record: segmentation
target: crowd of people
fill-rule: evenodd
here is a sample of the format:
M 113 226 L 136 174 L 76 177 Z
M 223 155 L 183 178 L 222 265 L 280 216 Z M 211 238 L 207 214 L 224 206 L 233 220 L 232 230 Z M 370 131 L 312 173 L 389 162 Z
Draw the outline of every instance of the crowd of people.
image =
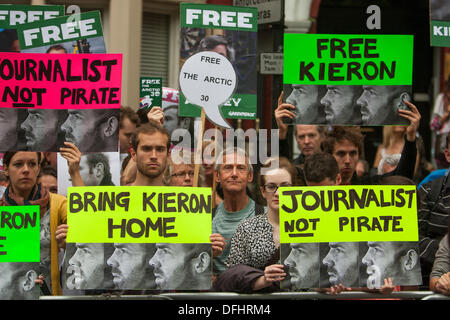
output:
M 448 236 L 450 200 L 448 171 L 450 160 L 450 132 L 441 132 L 440 138 L 445 140 L 441 161 L 442 174 L 424 178 L 424 154 L 420 152 L 420 137 L 418 133 L 421 116 L 415 105 L 405 100 L 408 108 L 398 110 L 399 116 L 407 120 L 409 125 L 385 128 L 382 144 L 378 150 L 372 169 L 367 166 L 370 159 L 364 159 L 363 135 L 359 126 L 350 127 L 300 124 L 294 126 L 294 135 L 300 154 L 296 159 L 292 156 L 287 124 L 282 119 L 295 117 L 291 104 L 283 102 L 281 96 L 274 113 L 279 132 L 280 155 L 274 155 L 266 162 L 257 167 L 252 165 L 247 151 L 234 147 L 217 152 L 214 163 L 207 161 L 201 163 L 196 176 L 195 152 L 188 148 L 183 150 L 187 163 L 173 161 L 171 152 L 178 141 L 172 141 L 168 125 L 175 121 L 178 128 L 184 119 L 173 120 L 168 117 L 177 117 L 169 107 L 135 111 L 128 107 L 121 107 L 119 130 L 119 141 L 122 166 L 120 184 L 124 186 L 198 186 L 212 188 L 214 199 L 211 240 L 212 254 L 212 291 L 255 292 L 272 292 L 282 290 L 280 284 L 287 279 L 286 267 L 290 269 L 289 288 L 314 290 L 334 294 L 346 290 L 361 290 L 386 293 L 399 290 L 429 289 L 450 296 L 450 240 Z M 391 277 L 382 278 L 379 287 L 373 291 L 353 284 L 336 273 L 328 288 L 322 289 L 311 275 L 318 269 L 317 246 L 310 244 L 302 246 L 291 244 L 289 257 L 282 263 L 280 254 L 279 187 L 292 186 L 373 185 L 383 184 L 408 184 L 418 186 L 419 251 L 415 256 L 408 251 L 408 264 L 402 265 L 401 258 L 394 262 L 397 268 L 421 268 L 422 286 L 397 287 Z M 39 205 L 41 220 L 47 216 L 50 222 L 47 250 L 41 251 L 41 264 L 47 254 L 51 263 L 47 272 L 35 280 L 42 286 L 47 286 L 52 295 L 62 294 L 58 256 L 66 248 L 67 224 L 67 198 L 57 194 L 56 153 L 46 152 L 8 151 L 3 156 L 3 172 L 0 178 L 2 189 L 1 205 Z M 92 183 L 85 181 L 80 173 L 83 148 L 71 142 L 66 142 L 59 152 L 66 161 L 73 186 L 96 185 L 109 185 L 109 180 L 103 177 Z M 450 104 L 445 94 L 444 111 L 433 120 L 432 127 L 441 129 L 448 119 Z M 310 264 L 307 270 L 301 270 L 296 265 L 295 253 Z M 369 265 L 371 259 L 368 252 L 362 262 Z M 325 257 L 322 262 L 329 267 L 333 262 Z M 157 265 L 156 257 L 147 263 Z M 185 277 L 192 282 L 195 275 Z M 262 168 L 271 168 L 262 174 Z M 210 145 L 204 142 L 203 149 Z M 427 171 L 435 171 L 428 166 Z

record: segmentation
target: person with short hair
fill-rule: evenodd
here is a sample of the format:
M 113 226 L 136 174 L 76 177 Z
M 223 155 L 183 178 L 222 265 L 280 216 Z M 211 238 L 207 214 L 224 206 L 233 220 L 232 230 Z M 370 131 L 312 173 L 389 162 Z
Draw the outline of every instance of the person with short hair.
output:
M 27 109 L 28 115 L 24 122 L 21 123 L 20 128 L 25 131 L 25 139 L 27 150 L 32 151 L 57 151 L 58 136 L 57 133 L 62 122 L 60 118 L 61 111 L 53 109 Z
M 283 96 L 283 91 L 278 98 L 278 105 L 274 112 L 275 117 L 279 132 L 279 148 L 281 157 L 285 157 L 292 161 L 297 166 L 303 166 L 305 156 L 312 155 L 310 154 L 321 152 L 321 145 L 325 137 L 325 127 L 319 125 L 299 124 L 294 125 L 294 134 L 300 154 L 296 159 L 292 159 L 291 148 L 289 144 L 289 139 L 287 139 L 288 129 L 288 124 L 284 123 L 284 118 L 295 119 L 295 114 L 290 109 L 296 108 L 290 104 L 282 102 Z M 302 177 L 302 172 L 298 174 Z
M 224 201 L 217 206 L 212 221 L 212 233 L 221 235 L 225 238 L 226 244 L 223 253 L 213 259 L 213 272 L 217 275 L 226 270 L 225 262 L 228 256 L 230 249 L 231 239 L 238 224 L 243 220 L 255 215 L 255 202 L 247 195 L 247 186 L 253 179 L 253 169 L 248 156 L 244 150 L 237 148 L 229 148 L 224 150 L 216 156 L 215 171 L 215 178 L 222 188 Z
M 213 286 L 214 291 L 233 291 L 247 293 L 256 291 L 263 292 L 270 292 L 279 290 L 279 283 L 285 276 L 284 266 L 280 264 L 279 213 L 279 187 L 297 185 L 297 173 L 295 167 L 285 158 L 271 158 L 263 165 L 259 179 L 259 189 L 267 204 L 267 208 L 264 213 L 241 220 L 237 226 L 231 240 L 230 252 L 225 262 L 227 269 L 218 276 Z
M 63 46 L 59 44 L 58 44 L 50 46 L 47 50 L 46 53 L 55 54 L 66 54 L 67 52 L 67 51 L 64 46 Z

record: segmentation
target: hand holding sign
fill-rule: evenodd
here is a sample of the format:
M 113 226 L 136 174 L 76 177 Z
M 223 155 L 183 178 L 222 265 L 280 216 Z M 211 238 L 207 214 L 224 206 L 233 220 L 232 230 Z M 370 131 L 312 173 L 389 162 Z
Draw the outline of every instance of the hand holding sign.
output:
M 229 124 L 223 118 L 219 110 L 219 106 L 227 101 L 232 95 L 237 83 L 236 73 L 231 63 L 225 57 L 215 52 L 209 51 L 205 51 L 196 54 L 187 59 L 180 72 L 180 87 L 184 95 L 190 102 L 202 107 L 207 117 L 216 125 L 227 128 L 231 128 Z

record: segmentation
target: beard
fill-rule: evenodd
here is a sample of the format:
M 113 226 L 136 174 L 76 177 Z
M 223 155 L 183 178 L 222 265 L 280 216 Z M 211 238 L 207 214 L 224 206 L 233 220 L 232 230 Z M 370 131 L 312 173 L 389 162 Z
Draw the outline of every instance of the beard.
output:
M 159 166 L 153 169 L 150 169 L 143 164 L 139 162 L 137 162 L 137 168 L 140 173 L 149 178 L 154 178 L 158 177 L 162 174 L 165 169 L 165 165 L 159 163 L 158 162 Z

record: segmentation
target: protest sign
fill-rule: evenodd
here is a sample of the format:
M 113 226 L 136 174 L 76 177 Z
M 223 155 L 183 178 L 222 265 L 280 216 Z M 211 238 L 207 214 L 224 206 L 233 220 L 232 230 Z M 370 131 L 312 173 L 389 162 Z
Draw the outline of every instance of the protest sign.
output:
M 75 14 L 70 16 L 60 17 L 48 20 L 20 25 L 17 27 L 17 31 L 21 52 L 36 53 L 49 53 L 53 50 L 66 50 L 61 53 L 106 53 L 103 35 L 100 13 L 99 11 L 92 11 L 87 13 Z
M 436 0 L 430 0 L 429 4 L 430 8 L 430 38 L 431 46 L 446 47 L 450 47 L 450 4 L 448 1 Z
M 412 85 L 413 35 L 355 35 L 299 34 L 285 33 L 284 38 L 284 83 L 291 84 L 308 84 L 313 85 L 324 84 L 347 85 Z
M 222 102 L 217 113 L 222 114 L 224 118 L 243 119 L 255 119 L 257 106 L 256 95 L 257 42 L 257 8 L 251 8 L 226 6 L 187 4 L 181 3 L 181 9 L 182 47 L 180 57 L 181 57 L 180 70 L 188 58 L 199 52 L 214 51 L 226 57 L 231 63 L 235 71 L 237 79 L 237 88 L 230 98 Z M 199 117 L 202 111 L 197 102 L 189 101 L 184 92 L 180 92 L 180 108 L 179 115 L 183 117 Z M 211 100 L 216 100 L 212 96 L 217 92 L 207 92 Z M 209 72 L 214 72 L 215 68 L 211 67 Z
M 162 78 L 154 77 L 140 77 L 140 108 L 150 109 L 154 106 L 162 107 Z
M 406 125 L 407 121 L 398 115 L 398 110 L 409 108 L 403 101 L 411 99 L 413 48 L 413 35 L 340 35 L 318 34 L 284 34 L 284 58 L 283 65 L 284 101 L 295 106 L 291 111 L 296 115 L 294 119 L 286 119 L 285 123 L 298 124 L 364 125 Z
M 383 284 L 383 280 L 391 277 L 395 285 L 421 285 L 421 279 L 418 244 L 417 199 L 415 186 L 372 186 L 286 187 L 280 189 L 280 228 L 281 260 L 289 269 L 288 277 L 282 282 L 282 288 L 299 289 L 321 287 L 328 287 L 342 283 L 346 287 L 359 287 L 380 288 Z M 399 262 L 405 256 L 411 264 L 407 266 Z
M 14 28 L 22 24 L 45 20 L 55 18 L 60 16 L 64 16 L 64 5 L 20 5 L 0 4 L 0 28 L 7 29 Z
M 180 72 L 180 87 L 185 97 L 190 101 L 203 108 L 208 119 L 216 125 L 222 127 L 231 129 L 230 125 L 224 120 L 219 110 L 219 106 L 225 102 L 234 92 L 236 85 L 236 74 L 233 67 L 229 61 L 221 55 L 215 52 L 199 52 L 186 60 Z
M 206 188 L 158 187 L 70 187 L 68 197 L 68 218 L 69 230 L 67 238 L 66 257 L 63 269 L 63 286 L 66 291 L 82 289 L 127 289 L 208 290 L 211 285 L 211 246 L 209 238 L 211 231 L 211 190 Z M 162 272 L 161 267 L 170 261 L 173 271 Z
M 113 243 L 208 243 L 211 230 L 211 190 L 207 188 L 159 187 L 105 187 L 69 187 L 68 192 L 68 222 L 70 229 L 66 242 Z
M 122 54 L 100 54 L 92 55 L 88 54 L 70 55 L 38 54 L 30 53 L 3 53 L 0 62 L 0 107 L 6 107 L 13 108 L 22 107 L 38 109 L 69 109 L 73 108 L 84 109 L 120 108 L 122 64 Z
M 418 241 L 416 191 L 414 186 L 329 186 L 327 187 L 320 187 L 283 188 L 280 192 L 280 215 L 281 243 L 306 242 L 311 243 L 337 241 L 345 242 L 358 241 Z
M 35 282 L 39 274 L 42 274 L 44 270 L 42 267 L 41 243 L 40 208 L 36 205 L 31 206 L 1 206 L 0 217 L 0 300 L 27 300 L 39 298 L 39 287 Z
M 40 262 L 40 237 L 39 206 L 1 206 L 0 243 L 0 262 Z

